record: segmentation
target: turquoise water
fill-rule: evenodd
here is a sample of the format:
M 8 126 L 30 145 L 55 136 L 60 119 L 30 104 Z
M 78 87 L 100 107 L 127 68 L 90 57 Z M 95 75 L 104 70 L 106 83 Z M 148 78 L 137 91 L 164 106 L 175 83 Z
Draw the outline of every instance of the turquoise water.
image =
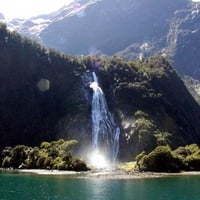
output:
M 186 176 L 143 179 L 113 180 L 93 178 L 88 179 L 82 178 L 71 178 L 67 176 L 49 176 L 24 174 L 0 173 L 0 200 L 127 200 L 191 200 L 200 200 L 200 176 Z

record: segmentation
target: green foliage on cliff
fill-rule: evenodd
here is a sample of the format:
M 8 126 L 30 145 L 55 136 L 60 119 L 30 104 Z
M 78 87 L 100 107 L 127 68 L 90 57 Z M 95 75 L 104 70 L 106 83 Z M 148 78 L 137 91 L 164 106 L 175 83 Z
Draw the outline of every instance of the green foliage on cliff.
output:
M 60 120 L 65 117 L 68 122 L 79 112 L 81 114 L 81 106 L 85 100 L 84 97 L 80 96 L 80 89 L 82 82 L 80 76 L 78 74 L 84 68 L 80 63 L 78 59 L 74 57 L 66 55 L 53 49 L 48 49 L 31 40 L 21 36 L 15 32 L 11 32 L 6 29 L 6 25 L 1 23 L 0 28 L 0 100 L 0 130 L 1 134 L 0 149 L 5 146 L 13 146 L 19 144 L 24 144 L 32 146 L 37 145 L 41 142 L 53 140 L 59 138 L 57 128 Z M 42 84 L 41 88 L 38 84 Z
M 142 171 L 166 172 L 170 172 L 187 171 L 199 171 L 200 169 L 200 149 L 198 145 L 196 144 L 190 144 L 192 145 L 187 145 L 184 147 L 178 147 L 177 149 L 173 150 L 168 146 L 160 146 L 156 147 L 153 151 L 148 154 L 146 154 L 143 152 L 136 157 L 137 165 L 138 169 Z
M 57 141 L 47 142 L 42 142 L 40 146 L 41 147 L 34 147 L 34 148 L 23 145 L 18 145 L 13 148 L 9 147 L 5 147 L 2 152 L 2 161 L 1 166 L 5 168 L 30 169 L 50 169 L 65 170 L 84 171 L 88 170 L 88 168 L 84 161 L 79 158 L 77 158 L 72 155 L 72 151 L 77 142 L 76 140 L 66 141 L 62 139 L 61 139 Z
M 98 77 L 100 85 L 105 94 L 110 111 L 114 114 L 115 121 L 121 129 L 119 158 L 127 160 L 142 151 L 151 152 L 156 146 L 170 144 L 174 149 L 178 146 L 194 143 L 199 143 L 200 139 L 199 113 L 200 109 L 186 89 L 176 72 L 163 57 L 157 56 L 133 62 L 127 62 L 117 56 L 111 57 L 85 56 L 78 58 L 65 55 L 57 51 L 46 48 L 28 39 L 21 36 L 15 32 L 9 32 L 4 24 L 0 24 L 0 31 L 0 131 L 1 135 L 0 142 L 0 149 L 6 146 L 14 146 L 18 144 L 33 146 L 39 145 L 43 141 L 51 141 L 60 138 L 80 140 L 83 148 L 91 143 L 91 102 L 92 90 L 88 87 L 89 83 L 84 85 L 82 75 L 87 71 L 91 72 L 95 71 Z M 47 156 L 46 151 L 40 151 L 36 148 L 32 149 L 32 157 L 41 156 L 33 165 L 40 167 L 46 164 L 62 168 L 63 161 L 56 148 L 52 148 L 50 143 L 44 142 L 40 148 L 43 149 L 51 149 Z M 25 153 L 19 156 L 26 157 L 26 152 L 25 147 L 20 146 L 15 150 L 25 152 Z M 6 166 L 12 160 L 8 155 L 4 162 Z M 17 168 L 21 161 L 14 164 Z M 76 166 L 81 165 L 76 160 Z M 66 154 L 64 159 L 69 160 Z
M 106 95 L 107 99 L 111 99 L 108 103 L 111 108 L 118 114 L 124 131 L 124 136 L 121 143 L 127 146 L 121 145 L 122 158 L 128 156 L 125 152 L 131 152 L 133 153 L 129 156 L 135 155 L 144 150 L 148 152 L 154 149 L 156 146 L 169 144 L 174 148 L 183 145 L 194 143 L 199 143 L 200 136 L 199 133 L 200 128 L 199 123 L 200 116 L 199 114 L 200 108 L 191 96 L 176 72 L 168 62 L 162 56 L 155 56 L 139 61 L 126 62 L 122 59 L 118 57 L 113 57 L 106 59 L 98 60 L 98 62 L 103 64 L 96 70 L 100 79 L 102 87 Z M 140 111 L 145 114 L 136 113 Z M 94 63 L 95 58 L 92 58 Z

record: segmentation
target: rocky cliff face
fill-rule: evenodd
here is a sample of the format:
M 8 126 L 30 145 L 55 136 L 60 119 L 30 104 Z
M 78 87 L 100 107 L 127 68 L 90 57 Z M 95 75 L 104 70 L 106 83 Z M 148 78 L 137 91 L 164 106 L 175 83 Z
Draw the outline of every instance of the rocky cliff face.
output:
M 133 60 L 139 58 L 146 57 L 155 54 L 159 54 L 165 57 L 177 70 L 179 74 L 184 75 L 188 75 L 198 79 L 200 78 L 199 71 L 199 31 L 200 3 L 190 3 L 184 8 L 179 8 L 175 10 L 172 16 L 168 18 L 169 20 L 169 27 L 165 27 L 168 29 L 163 35 L 163 37 L 157 38 L 153 40 L 142 40 L 138 43 L 135 43 L 131 45 L 124 50 L 116 54 L 125 58 L 128 60 Z
M 192 5 L 187 9 L 176 11 L 174 17 L 171 21 L 170 27 L 169 31 L 167 35 L 167 42 L 166 53 L 171 60 L 172 60 L 173 64 L 176 68 L 180 74 L 184 75 L 185 74 L 193 77 L 194 78 L 198 79 L 200 78 L 199 63 L 199 59 L 200 54 L 198 49 L 200 48 L 200 22 L 199 24 L 200 16 L 200 4 L 198 3 L 199 4 L 194 4 Z
M 83 150 L 91 144 L 91 101 L 90 96 L 92 92 L 87 86 L 83 84 L 82 75 L 87 71 L 96 71 L 100 84 L 106 96 L 109 108 L 114 115 L 115 121 L 121 127 L 120 142 L 120 159 L 127 159 L 144 150 L 148 151 L 160 144 L 168 144 L 175 146 L 193 143 L 199 143 L 200 139 L 199 112 L 199 106 L 193 99 L 180 79 L 172 67 L 162 57 L 153 57 L 142 61 L 130 62 L 114 57 L 110 58 L 88 57 L 83 57 L 77 58 L 65 55 L 55 51 L 47 49 L 30 40 L 13 33 L 7 31 L 5 25 L 1 24 L 0 29 L 0 81 L 0 132 L 1 134 L 0 147 L 19 144 L 31 145 L 33 146 L 40 143 L 45 140 L 50 140 L 58 138 L 71 139 L 77 139 Z
M 198 104 L 200 105 L 200 81 L 192 78 L 193 77 L 187 76 L 185 76 L 182 78 L 187 88 Z

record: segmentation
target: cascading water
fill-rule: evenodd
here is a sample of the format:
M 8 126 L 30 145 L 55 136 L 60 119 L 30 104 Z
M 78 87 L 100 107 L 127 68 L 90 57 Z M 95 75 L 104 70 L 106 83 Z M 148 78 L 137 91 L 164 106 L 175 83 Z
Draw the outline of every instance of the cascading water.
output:
M 92 74 L 93 78 L 93 82 L 90 83 L 89 87 L 92 88 L 93 92 L 92 101 L 92 140 L 93 150 L 96 151 L 100 152 L 107 155 L 113 163 L 114 161 L 115 163 L 118 154 L 119 148 L 119 141 L 120 129 L 116 125 L 111 114 L 108 109 L 107 103 L 103 92 L 98 83 L 98 80 L 96 75 L 94 71 Z

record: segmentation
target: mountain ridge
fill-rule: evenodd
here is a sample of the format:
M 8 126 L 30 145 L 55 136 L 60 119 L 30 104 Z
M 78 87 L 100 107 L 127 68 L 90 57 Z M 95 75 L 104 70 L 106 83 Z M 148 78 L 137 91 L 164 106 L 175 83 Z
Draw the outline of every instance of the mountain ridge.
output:
M 200 79 L 198 60 L 199 54 L 199 35 L 200 27 L 198 21 L 200 14 L 200 3 L 187 0 L 176 0 L 172 2 L 164 0 L 158 2 L 154 0 L 133 1 L 127 0 L 122 2 L 117 0 L 108 0 L 110 1 L 100 0 L 95 1 L 89 0 L 87 1 L 75 1 L 66 7 L 62 8 L 56 12 L 49 15 L 40 16 L 26 21 L 15 20 L 12 22 L 8 22 L 8 27 L 21 33 L 42 43 L 46 46 L 51 48 L 55 48 L 68 54 L 76 55 L 99 54 L 116 55 L 124 58 L 128 60 L 134 60 L 139 58 L 151 56 L 157 54 L 164 56 L 177 70 L 180 75 L 186 75 L 191 76 L 196 79 Z

